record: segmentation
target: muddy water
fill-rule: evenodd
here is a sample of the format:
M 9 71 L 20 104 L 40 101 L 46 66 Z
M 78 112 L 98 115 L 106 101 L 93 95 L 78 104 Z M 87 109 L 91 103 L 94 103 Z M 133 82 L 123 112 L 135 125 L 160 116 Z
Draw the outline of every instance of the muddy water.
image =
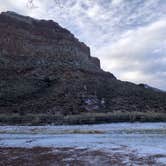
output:
M 136 156 L 152 156 L 156 158 L 160 163 L 166 164 L 166 123 L 115 123 L 111 124 L 94 125 L 68 126 L 0 126 L 0 147 L 20 147 L 24 148 L 43 147 L 66 148 L 64 147 L 71 148 L 80 149 L 99 150 L 103 152 L 111 153 L 132 154 Z

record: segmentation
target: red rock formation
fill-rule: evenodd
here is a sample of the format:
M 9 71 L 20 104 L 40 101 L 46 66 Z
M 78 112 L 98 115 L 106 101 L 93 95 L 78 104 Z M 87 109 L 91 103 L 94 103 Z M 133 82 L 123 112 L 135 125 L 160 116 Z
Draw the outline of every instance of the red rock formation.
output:
M 166 111 L 166 94 L 161 92 L 156 92 L 151 89 L 146 89 L 131 83 L 123 82 L 116 79 L 111 73 L 105 72 L 100 68 L 100 61 L 96 58 L 90 56 L 90 48 L 75 38 L 73 34 L 56 23 L 52 21 L 38 20 L 28 17 L 22 16 L 12 12 L 0 13 L 0 97 L 0 115 L 3 114 L 13 113 L 22 114 L 45 114 L 52 115 L 59 114 L 64 115 L 75 114 L 79 114 L 82 112 L 124 111 L 146 111 L 150 110 L 163 112 Z

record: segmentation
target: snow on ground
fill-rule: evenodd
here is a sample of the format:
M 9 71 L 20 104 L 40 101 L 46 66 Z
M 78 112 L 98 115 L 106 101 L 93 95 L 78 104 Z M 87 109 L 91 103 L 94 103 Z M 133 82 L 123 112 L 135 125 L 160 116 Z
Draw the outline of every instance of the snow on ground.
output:
M 42 147 L 71 147 L 80 148 L 99 149 L 105 151 L 119 151 L 124 153 L 129 152 L 137 153 L 139 155 L 145 156 L 149 155 L 158 156 L 157 159 L 162 162 L 166 164 L 166 123 L 115 123 L 111 124 L 91 125 L 62 126 L 0 126 L 0 147 L 25 147 L 27 148 L 39 146 Z

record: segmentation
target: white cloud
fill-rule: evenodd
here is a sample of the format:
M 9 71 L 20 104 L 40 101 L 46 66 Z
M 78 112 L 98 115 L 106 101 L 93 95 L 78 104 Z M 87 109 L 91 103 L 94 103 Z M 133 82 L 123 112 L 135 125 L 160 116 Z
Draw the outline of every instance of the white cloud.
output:
M 120 5 L 118 4 L 122 3 L 123 0 L 112 0 L 112 4 L 115 5 Z
M 162 85 L 155 84 L 155 78 L 163 80 L 166 70 L 166 63 L 165 58 L 166 46 L 162 44 L 166 42 L 166 20 L 163 19 L 155 22 L 149 25 L 128 31 L 121 35 L 121 38 L 114 43 L 110 44 L 106 46 L 102 47 L 95 52 L 102 60 L 102 66 L 107 70 L 115 72 L 120 79 L 137 82 L 145 82 L 153 85 L 158 87 Z M 166 86 L 166 83 L 161 86 L 163 87 Z M 158 77 L 160 73 L 161 78 Z

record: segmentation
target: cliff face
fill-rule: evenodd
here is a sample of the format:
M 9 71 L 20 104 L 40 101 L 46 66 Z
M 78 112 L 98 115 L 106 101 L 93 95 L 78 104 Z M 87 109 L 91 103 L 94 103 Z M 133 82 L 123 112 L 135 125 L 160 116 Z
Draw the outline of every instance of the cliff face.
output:
M 29 17 L 24 17 L 17 14 L 10 12 L 0 14 L 0 34 L 1 32 L 0 41 L 0 45 L 2 49 L 2 56 L 1 61 L 3 66 L 9 68 L 9 67 L 22 68 L 33 68 L 50 66 L 51 65 L 55 67 L 63 66 L 78 69 L 83 69 L 91 71 L 96 71 L 100 70 L 100 63 L 98 59 L 90 57 L 90 49 L 85 44 L 80 42 L 67 30 L 61 27 L 56 23 L 52 21 L 36 20 Z
M 166 111 L 166 94 L 161 92 L 155 92 L 133 84 L 117 80 L 111 73 L 105 72 L 100 68 L 100 61 L 96 58 L 90 56 L 90 49 L 85 44 L 80 42 L 69 31 L 52 21 L 38 20 L 28 17 L 22 16 L 12 12 L 0 13 L 0 97 L 0 113 L 17 113 L 24 114 L 28 113 L 65 114 L 79 114 L 80 112 L 97 111 L 107 110 L 110 111 L 114 111 L 118 110 L 123 111 L 127 110 L 131 111 L 135 110 L 140 111 L 154 110 L 155 111 Z

